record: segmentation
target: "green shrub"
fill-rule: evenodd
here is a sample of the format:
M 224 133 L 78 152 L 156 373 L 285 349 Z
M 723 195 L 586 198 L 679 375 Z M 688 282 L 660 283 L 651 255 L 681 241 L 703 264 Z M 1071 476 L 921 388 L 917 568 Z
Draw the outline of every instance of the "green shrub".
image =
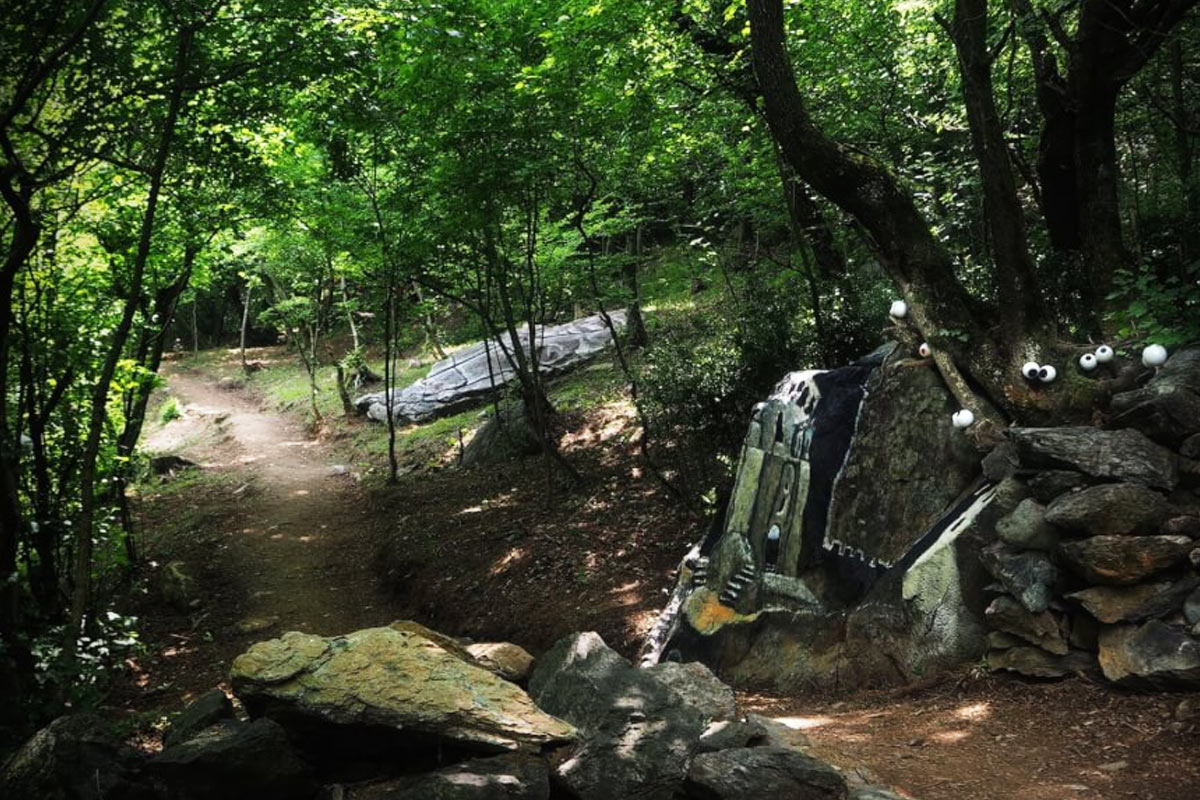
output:
M 1108 316 L 1116 328 L 1117 337 L 1152 341 L 1170 348 L 1183 344 L 1200 340 L 1200 261 L 1196 261 L 1163 278 L 1153 267 L 1143 265 L 1132 270 L 1120 270 L 1113 276 L 1114 291 L 1107 297 L 1115 306 Z
M 166 424 L 174 420 L 182 418 L 183 414 L 176 397 L 171 396 L 164 401 L 159 410 L 158 416 L 161 423 Z

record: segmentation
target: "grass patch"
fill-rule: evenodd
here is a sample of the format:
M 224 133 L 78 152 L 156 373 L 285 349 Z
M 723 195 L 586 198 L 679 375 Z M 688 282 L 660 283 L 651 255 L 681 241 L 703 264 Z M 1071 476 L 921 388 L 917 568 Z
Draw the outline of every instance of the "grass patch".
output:
M 178 399 L 173 396 L 168 396 L 159 408 L 158 417 L 160 423 L 164 425 L 174 420 L 182 418 L 183 415 L 179 405 Z

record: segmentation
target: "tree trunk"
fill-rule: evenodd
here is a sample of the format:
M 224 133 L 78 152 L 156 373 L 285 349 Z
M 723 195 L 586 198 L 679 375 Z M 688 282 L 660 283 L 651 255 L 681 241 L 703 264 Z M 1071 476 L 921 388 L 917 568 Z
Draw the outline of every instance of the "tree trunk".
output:
M 249 374 L 250 370 L 246 358 L 246 343 L 253 283 L 248 279 L 246 285 L 242 318 L 240 329 L 240 358 L 244 374 Z

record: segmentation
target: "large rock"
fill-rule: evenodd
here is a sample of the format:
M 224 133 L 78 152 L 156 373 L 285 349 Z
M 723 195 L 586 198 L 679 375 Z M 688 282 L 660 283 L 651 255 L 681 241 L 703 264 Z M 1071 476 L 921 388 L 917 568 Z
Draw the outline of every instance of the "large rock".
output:
M 323 637 L 297 632 L 256 644 L 234 661 L 231 673 L 234 690 L 253 716 L 265 715 L 318 728 L 330 726 L 363 726 L 431 737 L 443 742 L 486 749 L 512 749 L 522 744 L 540 745 L 573 739 L 575 732 L 571 725 L 541 712 L 520 688 L 450 652 L 415 631 L 371 627 L 342 636 Z
M 17 799 L 58 800 L 91 800 L 98 797 L 127 798 L 131 800 L 149 800 L 155 796 L 141 774 L 136 754 L 119 743 L 100 719 L 92 715 L 80 714 L 56 719 L 32 737 L 0 767 L 0 797 Z
M 1107 484 L 1093 487 L 1059 497 L 1050 504 L 1046 513 L 1046 520 L 1052 524 L 1078 534 L 1093 535 L 1141 534 L 1155 533 L 1172 512 L 1164 495 L 1143 486 L 1132 484 Z
M 1074 470 L 1098 480 L 1127 482 L 1168 490 L 1173 489 L 1179 480 L 1174 455 L 1135 430 L 1107 431 L 1085 426 L 1052 428 L 1011 428 L 1006 433 L 1017 446 L 1023 464 L 1027 467 Z
M 749 798 L 771 798 L 775 800 L 842 800 L 848 796 L 847 784 L 841 773 L 825 763 L 791 748 L 760 747 L 745 749 L 733 749 L 701 754 L 696 757 L 688 773 L 686 787 L 687 797 L 699 800 L 745 800 Z
M 1088 478 L 1081 473 L 1071 470 L 1051 470 L 1038 471 L 1028 478 L 1028 487 L 1033 499 L 1044 505 L 1062 495 L 1088 485 Z
M 1112 396 L 1111 407 L 1114 415 L 1111 424 L 1116 427 L 1134 428 L 1171 447 L 1177 447 L 1190 437 L 1200 432 L 1200 345 L 1176 352 L 1145 386 Z
M 407 422 L 420 422 L 458 412 L 496 394 L 517 377 L 510 355 L 513 349 L 511 340 L 506 335 L 501 342 L 491 340 L 474 344 L 433 365 L 426 377 L 393 394 L 390 405 L 384 393 L 368 394 L 355 399 L 355 406 L 373 420 L 386 422 L 389 404 L 394 418 Z M 539 369 L 545 375 L 558 374 L 594 357 L 612 344 L 612 336 L 602 316 L 598 314 L 560 325 L 537 327 L 535 339 Z M 618 332 L 625 326 L 625 311 L 614 311 L 608 313 Z M 521 349 L 531 352 L 527 327 L 521 326 L 518 332 Z
M 271 719 L 259 719 L 249 723 L 226 720 L 209 727 L 194 737 L 153 757 L 149 766 L 172 800 L 228 800 L 238 798 L 272 797 L 281 800 L 310 800 L 318 789 L 311 767 L 301 760 L 292 749 L 285 730 Z
M 1069 649 L 1068 644 L 1057 618 L 1049 611 L 1032 613 L 1014 599 L 1005 594 L 994 599 L 985 612 L 988 622 L 996 629 L 1019 637 L 1051 653 L 1058 655 L 1066 655 Z
M 1047 610 L 1051 597 L 1051 588 L 1057 579 L 1057 570 L 1046 553 L 1038 550 L 1020 550 L 1001 542 L 982 548 L 980 555 L 984 567 L 1030 612 L 1039 613 Z
M 1009 514 L 998 520 L 995 527 L 998 535 L 1002 541 L 1017 547 L 1040 550 L 1052 550 L 1058 542 L 1058 533 L 1045 521 L 1046 508 L 1032 498 L 1026 498 Z
M 233 705 L 225 693 L 219 689 L 213 689 L 201 695 L 173 720 L 163 734 L 163 747 L 169 748 L 188 740 L 204 729 L 222 720 L 233 718 Z
M 1183 606 L 1184 598 L 1200 584 L 1200 577 L 1191 576 L 1174 582 L 1163 582 L 1139 584 L 1125 587 L 1106 586 L 1090 588 L 1069 594 L 1068 598 L 1079 602 L 1094 618 L 1103 623 L 1137 622 L 1151 618 L 1164 616 Z
M 346 796 L 351 800 L 360 797 L 375 800 L 502 800 L 547 800 L 550 796 L 549 771 L 545 761 L 529 754 L 515 753 L 467 761 L 417 776 L 400 779 L 380 785 L 366 786 L 361 790 L 351 789 Z
M 530 681 L 530 694 L 545 711 L 567 720 L 580 730 L 580 741 L 576 748 L 553 768 L 556 778 L 572 796 L 585 800 L 613 800 L 637 797 L 646 800 L 673 800 L 705 730 L 704 714 L 688 706 L 682 696 L 646 670 L 636 668 L 608 647 L 596 633 L 575 633 L 560 640 L 536 662 Z
M 1185 562 L 1193 545 L 1191 538 L 1179 536 L 1133 536 L 1109 535 L 1064 542 L 1059 545 L 1059 554 L 1069 568 L 1090 584 L 1131 585 Z
M 675 662 L 665 662 L 645 668 L 649 673 L 680 695 L 684 702 L 701 713 L 706 722 L 733 719 L 737 711 L 733 690 L 717 678 L 707 666 L 698 662 L 679 663 Z
M 1038 647 L 1018 646 L 989 652 L 986 659 L 989 669 L 1011 671 L 1028 677 L 1045 678 L 1057 678 L 1085 671 L 1096 666 L 1096 658 L 1094 654 L 1078 650 L 1071 650 L 1064 655 L 1054 655 Z
M 1158 620 L 1151 620 L 1139 626 L 1119 625 L 1105 628 L 1101 631 L 1099 656 L 1101 668 L 1108 679 L 1123 685 L 1139 688 L 1166 689 L 1200 689 L 1200 642 L 1182 631 Z

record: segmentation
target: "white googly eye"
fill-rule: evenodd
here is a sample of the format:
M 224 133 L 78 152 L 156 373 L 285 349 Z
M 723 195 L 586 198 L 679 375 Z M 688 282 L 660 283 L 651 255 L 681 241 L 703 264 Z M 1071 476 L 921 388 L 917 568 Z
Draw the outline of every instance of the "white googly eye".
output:
M 1039 380 L 1044 383 L 1049 383 L 1054 381 L 1057 376 L 1057 372 L 1056 368 L 1050 365 L 1045 365 L 1039 370 L 1038 377 Z
M 1040 366 L 1035 362 L 1030 361 L 1024 364 L 1021 370 L 1023 376 L 1029 380 L 1037 380 L 1039 376 Z
M 1113 349 L 1107 345 L 1100 345 L 1095 352 L 1095 356 L 1098 363 L 1107 363 L 1112 361 L 1115 355 Z
M 899 319 L 906 317 L 908 309 L 905 301 L 901 300 L 896 300 L 892 302 L 889 312 L 889 315 L 894 318 Z
M 921 357 L 926 358 L 930 357 L 932 352 L 931 348 L 928 343 L 922 343 L 919 348 L 918 352 Z
M 1098 363 L 1097 356 L 1092 353 L 1084 353 L 1079 360 L 1079 365 L 1082 370 L 1087 371 L 1091 371 L 1095 369 Z
M 1166 362 L 1168 354 L 1166 348 L 1161 345 L 1155 344 L 1151 344 L 1144 349 L 1142 355 L 1142 363 L 1148 367 L 1156 367 L 1160 366 Z
M 968 427 L 974 423 L 975 419 L 973 412 L 968 409 L 962 409 L 951 416 L 954 427 L 962 429 Z

